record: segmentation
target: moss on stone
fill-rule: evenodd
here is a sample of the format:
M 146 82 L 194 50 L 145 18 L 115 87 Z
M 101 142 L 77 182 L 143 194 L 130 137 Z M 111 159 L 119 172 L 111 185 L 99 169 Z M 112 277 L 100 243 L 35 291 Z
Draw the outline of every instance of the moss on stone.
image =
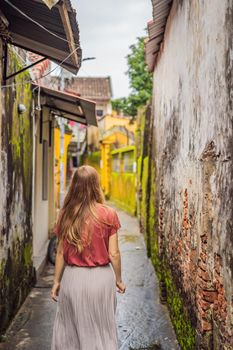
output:
M 168 267 L 163 266 L 162 269 L 163 276 L 165 283 L 167 295 L 167 302 L 170 312 L 171 318 L 181 349 L 186 350 L 194 350 L 196 347 L 196 333 L 194 328 L 191 324 L 189 317 L 185 308 L 184 303 L 179 293 L 173 280 L 171 272 Z
M 32 257 L 32 244 L 33 243 L 29 242 L 24 246 L 24 251 L 23 255 L 24 259 L 24 265 L 28 267 L 29 266 L 31 265 Z
M 160 282 L 165 286 L 166 292 L 167 304 L 170 312 L 171 318 L 181 349 L 186 350 L 194 350 L 196 347 L 196 334 L 195 329 L 192 325 L 187 312 L 185 308 L 183 300 L 173 280 L 171 270 L 170 272 L 169 264 L 165 262 L 165 256 L 163 262 L 159 256 L 158 239 L 158 234 L 156 231 L 156 213 L 155 198 L 156 190 L 154 180 L 151 184 L 150 197 L 149 209 L 145 216 L 149 215 L 147 228 L 147 230 L 150 232 L 144 233 L 146 237 L 148 233 L 150 237 L 149 244 L 151 245 L 147 247 L 147 251 L 150 252 L 149 257 L 150 256 L 152 263 L 155 268 L 157 276 Z M 152 164 L 151 171 L 151 179 L 155 179 L 155 168 Z M 145 182 L 142 187 L 143 192 L 147 189 Z M 142 198 L 145 198 L 145 194 L 142 193 Z M 142 206 L 142 212 L 144 209 Z
M 143 159 L 143 164 L 142 181 L 142 185 L 141 183 L 142 191 L 141 210 L 140 209 L 141 215 L 141 219 L 146 232 L 147 209 L 148 204 L 147 201 L 147 191 L 148 173 L 148 156 Z M 147 241 L 147 236 L 145 233 L 145 238 Z
M 138 204 L 140 225 L 144 235 L 146 242 L 148 256 L 150 257 L 160 283 L 161 295 L 165 294 L 168 307 L 170 312 L 171 318 L 180 346 L 182 350 L 192 350 L 196 349 L 196 334 L 195 329 L 192 324 L 182 298 L 177 288 L 170 269 L 169 264 L 165 256 L 161 257 L 161 253 L 159 249 L 158 216 L 158 209 L 156 209 L 156 170 L 155 163 L 150 158 L 152 153 L 151 150 L 152 145 L 145 142 L 145 136 L 147 141 L 152 130 L 150 130 L 150 123 L 146 123 L 146 110 L 141 110 L 138 117 L 137 157 L 137 163 L 138 167 L 137 171 L 139 202 Z
M 26 297 L 31 287 L 33 278 L 32 253 L 32 233 L 31 220 L 32 198 L 31 194 L 32 188 L 32 128 L 31 105 L 32 96 L 30 84 L 20 84 L 30 79 L 29 72 L 22 72 L 9 80 L 9 83 L 16 83 L 15 87 L 11 87 L 4 90 L 3 100 L 2 105 L 5 111 L 2 117 L 5 124 L 2 148 L 6 154 L 7 160 L 7 167 L 6 171 L 3 175 L 7 177 L 8 195 L 6 206 L 6 220 L 2 229 L 3 235 L 6 235 L 7 246 L 2 246 L 4 257 L 0 262 L 0 283 L 1 287 L 0 310 L 0 333 L 5 329 Z M 8 74 L 15 72 L 21 69 L 22 65 L 18 57 L 9 48 Z M 25 113 L 19 115 L 18 110 L 18 104 L 23 103 L 26 108 Z M 19 205 L 18 200 L 22 209 L 21 213 L 15 212 L 15 206 Z M 16 214 L 18 216 L 15 221 Z M 4 244 L 5 240 L 1 242 Z

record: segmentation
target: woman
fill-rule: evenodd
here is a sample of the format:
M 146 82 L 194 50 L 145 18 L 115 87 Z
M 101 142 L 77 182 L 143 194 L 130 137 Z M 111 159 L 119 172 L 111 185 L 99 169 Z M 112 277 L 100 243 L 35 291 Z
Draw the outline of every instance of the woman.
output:
M 105 205 L 103 196 L 100 186 L 98 174 L 94 168 L 89 166 L 81 166 L 74 173 L 70 187 L 66 196 L 55 227 L 55 232 L 59 238 L 56 258 L 54 282 L 51 292 L 52 300 L 59 301 L 53 330 L 52 345 L 51 350 L 118 350 L 117 339 L 117 333 L 115 320 L 116 298 L 116 286 L 119 293 L 125 293 L 125 287 L 121 277 L 121 258 L 118 246 L 117 230 L 121 227 L 116 211 Z

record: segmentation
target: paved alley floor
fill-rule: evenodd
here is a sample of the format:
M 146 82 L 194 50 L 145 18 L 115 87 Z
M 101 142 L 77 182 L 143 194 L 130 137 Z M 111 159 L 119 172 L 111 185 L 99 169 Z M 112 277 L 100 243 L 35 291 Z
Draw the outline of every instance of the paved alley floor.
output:
M 122 255 L 122 260 L 123 278 L 127 287 L 127 292 L 123 295 L 118 294 L 117 317 L 119 344 L 119 350 L 154 350 L 158 349 L 169 350 L 174 350 L 179 349 L 166 306 L 160 304 L 159 295 L 158 282 L 151 264 L 146 255 L 146 250 L 142 235 L 140 234 L 137 219 L 128 215 L 122 211 L 117 209 L 122 227 L 119 232 L 119 236 Z M 11 350 L 15 349 L 24 350 L 50 350 L 53 323 L 57 304 L 50 299 L 50 290 L 53 278 L 53 266 L 48 265 L 45 271 L 31 292 L 12 324 L 7 333 L 6 341 L 0 344 L 0 350 Z

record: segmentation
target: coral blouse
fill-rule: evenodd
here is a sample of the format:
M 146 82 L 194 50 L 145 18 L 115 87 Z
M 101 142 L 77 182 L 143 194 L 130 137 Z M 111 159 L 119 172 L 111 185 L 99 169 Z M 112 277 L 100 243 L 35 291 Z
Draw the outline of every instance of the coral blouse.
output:
M 97 222 L 91 218 L 86 224 L 87 226 L 92 225 L 92 232 L 91 241 L 89 245 L 85 247 L 82 253 L 78 253 L 76 249 L 73 245 L 69 244 L 66 239 L 64 239 L 63 246 L 63 253 L 66 264 L 71 265 L 83 266 L 90 267 L 106 265 L 110 262 L 108 248 L 109 237 L 117 232 L 117 231 L 121 226 L 118 216 L 115 210 L 107 206 L 100 204 L 96 205 L 96 212 L 100 220 L 112 225 L 112 226 Z M 60 233 L 59 231 L 59 227 L 56 225 L 54 229 L 54 233 L 59 237 Z M 85 225 L 83 234 L 85 235 Z

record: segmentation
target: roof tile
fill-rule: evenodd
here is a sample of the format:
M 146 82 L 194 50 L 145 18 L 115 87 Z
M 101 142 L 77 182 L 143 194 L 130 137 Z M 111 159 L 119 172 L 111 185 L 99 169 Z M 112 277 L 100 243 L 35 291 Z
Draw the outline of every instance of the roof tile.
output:
M 66 86 L 69 90 L 73 90 L 74 92 L 79 94 L 84 98 L 94 100 L 110 100 L 112 96 L 111 81 L 110 77 L 75 77 L 70 80 L 66 80 Z

